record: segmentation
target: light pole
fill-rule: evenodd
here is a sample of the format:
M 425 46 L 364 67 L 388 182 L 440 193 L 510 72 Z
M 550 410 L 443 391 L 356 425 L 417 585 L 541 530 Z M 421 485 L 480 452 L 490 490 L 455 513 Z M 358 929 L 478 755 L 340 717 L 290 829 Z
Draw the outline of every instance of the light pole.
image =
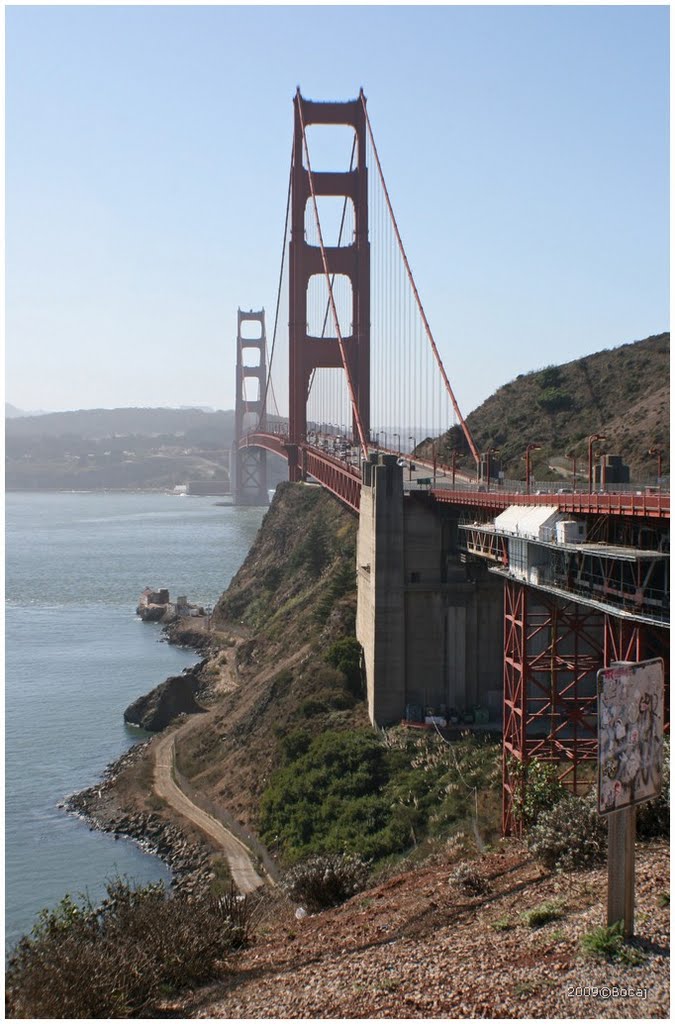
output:
M 526 494 L 530 494 L 530 485 L 531 481 L 530 474 L 530 454 L 532 451 L 541 449 L 541 445 L 535 443 L 531 443 L 526 446 L 525 460 L 526 464 Z
M 412 442 L 412 446 L 410 454 L 409 467 L 409 480 L 412 480 L 412 465 L 413 467 L 412 459 L 416 446 L 416 438 L 410 434 L 408 440 Z
M 490 485 L 491 457 L 491 456 L 495 454 L 499 454 L 500 449 L 494 448 L 488 448 L 486 451 L 486 491 L 489 491 Z
M 588 443 L 588 454 L 589 476 L 588 491 L 589 495 L 593 493 L 593 471 L 592 452 L 594 443 L 599 440 L 605 440 L 607 436 L 596 433 L 589 436 Z
M 567 453 L 566 457 L 572 459 L 573 487 L 572 489 L 574 494 L 576 491 L 576 481 L 577 461 L 577 456 L 571 453 Z
M 432 453 L 433 475 L 433 482 L 434 488 L 436 484 L 437 466 L 437 459 L 436 444 L 435 440 L 432 440 Z
M 654 447 L 649 449 L 648 455 L 655 455 L 657 459 L 657 486 L 660 492 L 661 488 L 662 466 L 662 453 L 663 449 L 659 447 Z
M 456 468 L 457 454 L 457 450 L 453 448 L 452 453 L 451 467 L 452 475 L 452 484 L 453 490 L 455 487 Z
M 398 439 L 398 444 L 397 451 L 400 456 L 401 452 L 400 435 L 397 433 L 393 433 L 393 437 Z

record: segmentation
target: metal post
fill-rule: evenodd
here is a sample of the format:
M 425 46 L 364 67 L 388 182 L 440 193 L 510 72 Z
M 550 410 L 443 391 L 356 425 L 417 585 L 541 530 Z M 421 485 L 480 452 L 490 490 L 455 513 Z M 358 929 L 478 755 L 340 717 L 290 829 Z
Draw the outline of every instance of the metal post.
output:
M 453 449 L 452 456 L 452 466 L 451 464 L 452 472 L 452 484 L 453 490 L 455 487 L 456 465 L 457 453 L 456 449 Z
M 635 851 L 636 825 L 636 807 L 632 806 L 608 814 L 608 880 L 607 921 L 608 927 L 622 920 L 624 937 L 629 938 L 634 934 Z

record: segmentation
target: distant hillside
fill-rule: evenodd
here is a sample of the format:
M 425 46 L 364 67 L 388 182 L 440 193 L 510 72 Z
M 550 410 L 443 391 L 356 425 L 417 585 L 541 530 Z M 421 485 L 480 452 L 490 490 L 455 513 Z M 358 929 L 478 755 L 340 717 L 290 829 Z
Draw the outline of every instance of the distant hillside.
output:
M 656 463 L 647 451 L 654 446 L 663 447 L 663 474 L 669 473 L 669 332 L 572 361 L 519 376 L 499 389 L 467 417 L 467 422 L 480 453 L 491 447 L 498 448 L 506 477 L 524 479 L 524 453 L 528 443 L 541 444 L 541 451 L 532 452 L 535 474 L 540 480 L 556 474 L 547 471 L 547 464 L 570 454 L 579 457 L 579 469 L 584 471 L 588 437 L 593 433 L 603 433 L 607 438 L 597 446 L 596 451 L 622 455 L 630 467 L 633 479 L 655 475 Z M 445 462 L 450 450 L 455 446 L 464 453 L 463 465 L 473 464 L 460 428 L 455 426 L 440 440 L 439 457 Z
M 30 416 L 40 416 L 45 414 L 40 410 L 28 412 L 17 407 L 5 401 L 5 418 L 7 419 Z
M 167 489 L 193 481 L 227 481 L 229 474 L 230 449 L 233 437 L 234 415 L 232 411 L 207 412 L 200 409 L 129 408 L 82 410 L 6 419 L 6 457 L 5 486 L 7 490 L 38 490 Z M 269 459 L 269 486 L 274 487 L 278 481 L 286 478 L 286 469 L 279 459 Z
M 181 409 L 159 408 L 120 408 L 116 409 L 90 409 L 50 413 L 34 416 L 22 413 L 6 427 L 8 435 L 14 437 L 40 436 L 44 437 L 75 436 L 91 439 L 128 435 L 141 435 L 149 437 L 161 435 L 181 435 L 196 431 L 201 439 L 231 441 L 234 413 L 230 411 L 207 412 L 195 408 Z

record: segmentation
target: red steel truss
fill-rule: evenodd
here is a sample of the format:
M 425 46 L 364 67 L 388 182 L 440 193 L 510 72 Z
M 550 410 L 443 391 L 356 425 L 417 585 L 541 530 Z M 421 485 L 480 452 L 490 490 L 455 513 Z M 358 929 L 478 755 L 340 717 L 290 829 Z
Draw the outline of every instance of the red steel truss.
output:
M 576 793 L 580 783 L 579 766 L 594 759 L 596 747 L 596 673 L 604 664 L 603 630 L 605 617 L 599 612 L 534 591 L 515 581 L 505 580 L 504 643 L 503 790 L 503 830 L 505 834 L 520 833 L 522 826 L 520 810 L 525 792 L 528 761 L 535 759 L 556 765 L 560 779 Z
M 570 513 L 669 519 L 670 494 L 638 494 L 629 492 L 609 494 L 571 494 L 567 495 L 551 494 L 534 495 L 519 493 L 505 493 L 497 490 L 485 492 L 456 490 L 438 487 L 431 491 L 436 500 L 447 503 L 489 509 L 497 514 L 512 505 L 533 505 L 556 506 L 561 512 Z
M 573 602 L 555 598 L 512 580 L 504 580 L 503 794 L 503 834 L 518 834 L 522 831 L 521 809 L 525 793 L 528 763 L 534 759 L 555 765 L 560 779 L 575 793 L 590 777 L 580 773 L 581 765 L 595 762 L 597 750 L 596 722 L 597 670 L 617 660 L 635 661 L 653 657 L 664 657 L 668 679 L 668 631 L 587 608 Z
M 253 446 L 265 449 L 287 459 L 290 464 L 297 465 L 301 480 L 310 476 L 341 500 L 354 514 L 359 512 L 361 484 L 361 476 L 354 467 L 331 456 L 325 452 L 306 444 L 293 445 L 283 436 L 272 433 L 255 432 L 247 435 L 240 443 L 240 447 Z

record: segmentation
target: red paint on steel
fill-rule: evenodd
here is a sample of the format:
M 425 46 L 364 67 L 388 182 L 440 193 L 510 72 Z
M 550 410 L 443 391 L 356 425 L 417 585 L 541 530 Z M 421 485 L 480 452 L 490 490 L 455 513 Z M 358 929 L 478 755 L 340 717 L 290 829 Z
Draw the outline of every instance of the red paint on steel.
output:
M 360 99 L 342 103 L 319 103 L 304 99 L 298 90 L 294 100 L 295 116 L 292 179 L 291 229 L 289 276 L 290 298 L 289 349 L 289 441 L 296 446 L 305 445 L 307 429 L 306 411 L 309 382 L 313 369 L 348 366 L 358 415 L 354 420 L 354 432 L 367 439 L 370 428 L 370 255 L 368 237 L 368 213 L 365 118 Z M 343 274 L 350 278 L 352 289 L 352 336 L 342 338 L 342 346 L 337 338 L 311 338 L 307 332 L 307 288 L 312 275 L 325 274 Z M 352 199 L 355 215 L 355 240 L 350 246 L 316 248 L 305 241 L 305 208 L 313 194 L 317 196 L 340 196 Z M 311 173 L 303 164 L 305 128 L 312 124 L 349 125 L 355 130 L 357 153 L 356 166 L 348 172 Z M 303 471 L 297 461 L 289 461 L 289 475 L 292 480 L 299 480 Z
M 652 494 L 640 495 L 633 492 L 606 494 L 545 494 L 537 495 L 518 493 L 463 491 L 437 488 L 430 491 L 438 502 L 488 509 L 497 514 L 512 505 L 533 505 L 556 506 L 561 512 L 583 514 L 613 515 L 668 519 L 670 506 L 669 495 Z

